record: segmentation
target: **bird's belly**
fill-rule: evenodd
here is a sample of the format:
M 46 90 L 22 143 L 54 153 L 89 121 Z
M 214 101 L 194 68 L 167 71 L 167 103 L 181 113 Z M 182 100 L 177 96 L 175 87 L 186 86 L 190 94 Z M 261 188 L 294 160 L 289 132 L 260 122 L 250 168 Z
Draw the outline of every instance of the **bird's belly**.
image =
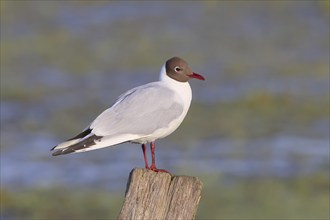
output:
M 152 134 L 143 136 L 143 137 L 129 141 L 133 143 L 138 143 L 143 144 L 155 141 L 157 139 L 163 138 L 171 134 L 172 133 L 179 127 L 183 120 L 186 114 L 186 112 L 185 112 L 176 120 L 172 121 L 167 127 L 158 129 L 153 132 Z

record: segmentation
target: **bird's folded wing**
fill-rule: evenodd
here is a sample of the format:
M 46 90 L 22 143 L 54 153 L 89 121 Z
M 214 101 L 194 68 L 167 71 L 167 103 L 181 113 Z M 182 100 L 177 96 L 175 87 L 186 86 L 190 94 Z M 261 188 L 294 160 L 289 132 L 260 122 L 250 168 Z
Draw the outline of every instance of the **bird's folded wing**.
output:
M 94 134 L 98 136 L 108 136 L 126 134 L 146 135 L 151 134 L 157 130 L 168 127 L 170 123 L 180 117 L 183 112 L 183 106 L 178 98 L 172 90 L 156 82 L 154 82 L 133 89 L 120 96 L 114 105 L 110 108 L 106 110 L 95 119 L 90 126 Z

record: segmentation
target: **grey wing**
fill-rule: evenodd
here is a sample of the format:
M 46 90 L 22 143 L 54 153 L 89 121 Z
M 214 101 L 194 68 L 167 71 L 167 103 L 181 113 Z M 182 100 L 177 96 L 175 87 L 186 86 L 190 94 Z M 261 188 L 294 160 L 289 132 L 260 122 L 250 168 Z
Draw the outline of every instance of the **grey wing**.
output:
M 171 122 L 179 117 L 183 112 L 183 107 L 176 99 L 173 91 L 157 83 L 149 83 L 149 84 L 135 88 L 122 95 L 112 107 L 106 110 L 94 120 L 90 127 L 93 131 L 94 134 L 101 136 L 108 136 L 124 134 L 128 134 L 147 135 L 152 133 L 156 130 L 162 128 L 166 128 Z

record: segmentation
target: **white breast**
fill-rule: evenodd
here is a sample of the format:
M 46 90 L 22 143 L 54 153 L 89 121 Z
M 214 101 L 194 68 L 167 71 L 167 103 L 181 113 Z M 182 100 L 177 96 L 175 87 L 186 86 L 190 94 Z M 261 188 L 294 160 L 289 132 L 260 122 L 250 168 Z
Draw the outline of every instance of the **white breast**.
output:
M 188 82 L 180 82 L 173 79 L 167 76 L 165 66 L 164 64 L 160 72 L 160 82 L 164 83 L 164 85 L 174 91 L 176 95 L 175 98 L 178 103 L 182 103 L 183 107 L 183 111 L 181 115 L 177 119 L 172 121 L 169 125 L 168 127 L 156 130 L 154 133 L 149 136 L 142 139 L 139 139 L 135 141 L 137 142 L 150 142 L 155 140 L 159 138 L 162 138 L 167 136 L 176 130 L 180 125 L 184 119 L 189 109 L 191 103 L 192 95 L 192 91 L 190 86 Z

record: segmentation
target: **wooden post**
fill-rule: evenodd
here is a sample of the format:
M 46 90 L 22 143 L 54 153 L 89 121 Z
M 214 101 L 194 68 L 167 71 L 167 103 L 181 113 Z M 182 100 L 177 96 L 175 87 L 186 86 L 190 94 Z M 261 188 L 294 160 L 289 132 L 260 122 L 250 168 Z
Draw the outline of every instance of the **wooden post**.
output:
M 182 219 L 186 220 L 195 218 L 195 216 L 201 195 L 202 186 L 202 182 L 195 177 L 183 176 L 175 176 L 171 177 L 171 175 L 167 173 L 158 173 L 145 169 L 133 169 L 130 174 L 127 185 L 124 204 L 118 217 L 119 220 L 138 219 L 140 220 L 147 219 L 159 220 L 164 219 Z

